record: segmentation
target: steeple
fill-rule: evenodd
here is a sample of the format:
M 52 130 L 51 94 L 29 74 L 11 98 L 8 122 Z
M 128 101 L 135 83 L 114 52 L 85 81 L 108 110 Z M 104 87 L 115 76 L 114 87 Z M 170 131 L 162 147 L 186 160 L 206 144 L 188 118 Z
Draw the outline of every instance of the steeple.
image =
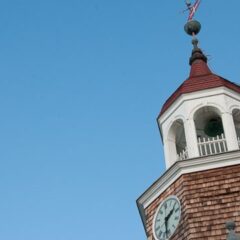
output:
M 167 168 L 174 164 L 177 160 L 189 159 L 197 157 L 206 156 L 239 149 L 240 145 L 240 131 L 237 130 L 238 126 L 237 113 L 240 114 L 240 110 L 233 110 L 240 101 L 234 102 L 237 98 L 236 94 L 240 94 L 240 86 L 221 77 L 212 72 L 208 65 L 208 59 L 199 46 L 199 42 L 196 36 L 201 31 L 201 24 L 195 20 L 190 20 L 184 25 L 185 32 L 192 37 L 193 49 L 189 60 L 190 72 L 188 77 L 165 102 L 157 119 L 164 144 L 165 157 Z M 206 148 L 202 149 L 202 141 L 217 141 L 221 139 L 223 149 L 211 149 L 212 143 Z
M 196 36 L 200 31 L 201 29 L 201 25 L 198 21 L 194 20 L 191 20 L 186 23 L 184 27 L 185 31 L 187 34 L 192 36 L 193 37 L 192 41 L 193 47 L 192 54 L 189 60 L 189 64 L 191 67 L 190 77 L 193 77 L 203 75 L 211 74 L 211 72 L 207 65 L 207 58 L 203 53 L 201 49 L 199 48 L 198 44 L 199 42 Z
M 158 118 L 166 112 L 167 110 L 181 95 L 194 92 L 213 88 L 222 87 L 226 87 L 240 94 L 240 86 L 216 74 L 211 71 L 208 65 L 208 60 L 206 56 L 198 45 L 199 43 L 198 38 L 197 40 L 196 35 L 200 32 L 201 28 L 201 24 L 196 20 L 192 20 L 187 22 L 187 23 L 184 27 L 184 29 L 187 34 L 192 36 L 192 40 L 193 48 L 190 58 L 189 57 L 190 72 L 189 76 L 176 90 L 167 100 L 164 104 L 158 117 Z
M 203 75 L 207 75 L 212 73 L 209 68 L 207 64 L 207 57 L 203 54 L 202 50 L 198 47 L 198 41 L 195 37 L 192 41 L 193 46 L 192 54 L 189 60 L 189 63 L 191 67 L 190 76 L 191 77 L 195 77 Z
M 198 47 L 198 39 L 196 38 L 195 37 L 192 41 L 193 46 L 192 55 L 190 58 L 189 63 L 192 67 L 192 64 L 197 60 L 201 60 L 205 62 L 206 64 L 207 62 L 207 57 L 203 54 L 202 50 Z
M 240 186 L 239 176 L 240 168 L 240 85 L 235 84 L 213 73 L 208 66 L 208 59 L 199 46 L 196 36 L 200 31 L 202 25 L 197 21 L 192 19 L 201 0 L 195 0 L 194 4 L 186 0 L 186 4 L 190 14 L 184 31 L 192 37 L 193 49 L 189 60 L 190 72 L 187 78 L 166 101 L 157 119 L 163 143 L 166 167 L 166 172 L 157 180 L 141 195 L 137 201 L 138 208 L 149 240 L 162 240 L 217 239 L 240 240 L 239 231 L 233 221 L 226 224 L 227 233 L 224 224 L 231 219 L 240 225 L 240 218 L 238 213 L 240 209 L 239 202 L 240 196 L 239 192 Z

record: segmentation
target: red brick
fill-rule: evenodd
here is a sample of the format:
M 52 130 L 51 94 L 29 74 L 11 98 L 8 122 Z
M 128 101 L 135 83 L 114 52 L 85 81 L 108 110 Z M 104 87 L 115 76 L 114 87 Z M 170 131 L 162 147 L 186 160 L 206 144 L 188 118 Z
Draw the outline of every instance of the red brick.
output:
M 157 208 L 162 201 L 163 200 L 170 195 L 176 195 L 180 199 L 182 207 L 182 217 L 180 223 L 180 225 L 171 239 L 173 240 L 208 239 L 212 239 L 217 240 L 226 239 L 225 221 L 232 220 L 236 221 L 237 226 L 240 227 L 240 180 L 239 175 L 240 169 L 240 165 L 236 166 L 233 166 L 195 173 L 191 173 L 183 175 L 178 179 L 164 192 L 146 209 L 147 219 L 147 228 L 148 236 L 152 236 L 152 221 Z

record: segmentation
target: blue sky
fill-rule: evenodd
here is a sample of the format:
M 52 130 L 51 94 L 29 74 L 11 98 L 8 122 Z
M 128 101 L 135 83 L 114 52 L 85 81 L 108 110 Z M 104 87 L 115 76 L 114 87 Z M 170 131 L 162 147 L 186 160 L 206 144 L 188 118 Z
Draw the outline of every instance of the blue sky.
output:
M 146 239 L 135 201 L 144 190 L 163 173 L 165 168 L 162 145 L 156 122 L 156 118 L 163 103 L 188 75 L 189 71 L 188 61 L 191 51 L 191 39 L 182 30 L 187 16 L 180 13 L 184 7 L 184 1 L 104 0 L 32 1 L 28 0 L 14 1 L 1 1 L 0 14 L 0 160 L 0 239 L 9 240 L 91 240 L 99 239 L 108 240 L 142 240 Z M 202 24 L 202 30 L 199 36 L 201 47 L 209 57 L 209 66 L 218 74 L 232 81 L 240 83 L 239 59 L 240 47 L 239 13 L 240 1 L 231 0 L 231 6 L 227 1 L 203 0 L 196 17 Z

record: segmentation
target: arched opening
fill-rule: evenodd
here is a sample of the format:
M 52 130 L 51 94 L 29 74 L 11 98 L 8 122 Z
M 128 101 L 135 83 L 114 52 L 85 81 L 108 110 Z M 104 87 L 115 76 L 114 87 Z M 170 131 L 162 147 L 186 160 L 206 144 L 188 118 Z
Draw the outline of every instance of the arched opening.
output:
M 184 124 L 182 120 L 181 119 L 177 119 L 172 125 L 169 131 L 168 136 L 168 147 L 169 155 L 170 159 L 183 160 L 188 158 L 187 150 L 186 145 L 186 141 L 184 128 Z
M 232 112 L 233 119 L 235 128 L 238 141 L 238 144 L 240 148 L 240 110 L 238 109 L 234 109 Z
M 198 144 L 199 152 L 200 156 L 204 156 L 214 154 L 225 152 L 227 151 L 227 147 L 225 138 L 224 133 L 223 125 L 221 116 L 221 112 L 216 107 L 210 106 L 208 106 L 198 109 L 194 115 L 194 119 L 197 137 L 198 139 Z

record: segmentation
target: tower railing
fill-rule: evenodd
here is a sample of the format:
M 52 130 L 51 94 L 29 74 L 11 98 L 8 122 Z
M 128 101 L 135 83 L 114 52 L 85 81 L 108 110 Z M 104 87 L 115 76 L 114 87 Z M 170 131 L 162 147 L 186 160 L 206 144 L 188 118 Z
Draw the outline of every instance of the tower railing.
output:
M 200 156 L 204 156 L 217 154 L 220 153 L 227 152 L 227 147 L 226 140 L 224 134 L 221 134 L 220 136 L 205 138 L 206 137 L 200 138 L 198 138 L 198 147 Z M 240 139 L 239 142 L 240 144 Z
M 188 155 L 188 153 L 187 148 L 183 149 L 178 155 L 178 160 L 185 160 L 189 158 Z

